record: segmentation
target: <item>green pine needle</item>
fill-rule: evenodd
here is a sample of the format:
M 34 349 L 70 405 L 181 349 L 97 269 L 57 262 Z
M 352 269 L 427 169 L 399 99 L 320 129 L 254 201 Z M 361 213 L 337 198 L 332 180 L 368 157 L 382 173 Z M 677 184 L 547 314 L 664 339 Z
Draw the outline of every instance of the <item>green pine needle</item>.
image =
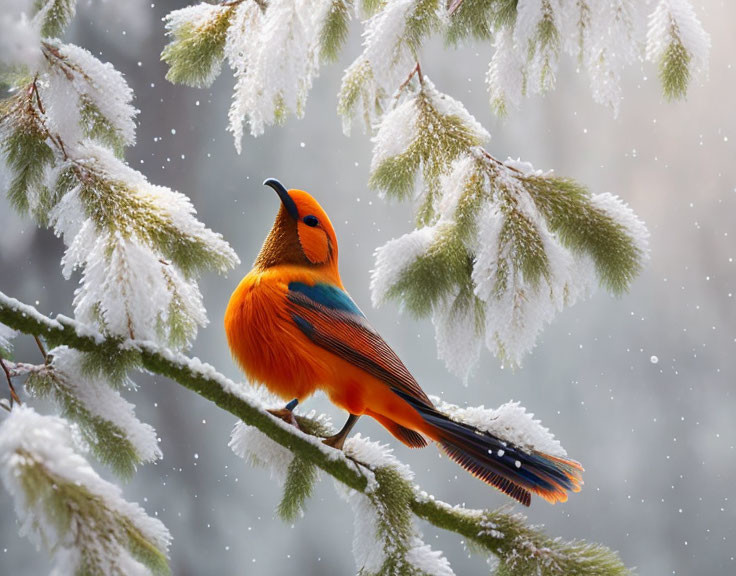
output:
M 481 41 L 488 41 L 492 39 L 495 16 L 495 7 L 499 2 L 484 0 L 464 0 L 451 16 L 449 23 L 445 31 L 445 41 L 451 45 L 457 45 L 469 37 Z
M 278 507 L 277 512 L 278 516 L 283 520 L 287 522 L 292 522 L 296 520 L 304 509 L 306 501 L 312 496 L 315 482 L 318 476 L 317 468 L 313 463 L 305 459 L 295 455 L 288 469 L 286 481 L 284 486 L 282 499 Z
M 418 146 L 411 145 L 405 152 L 388 158 L 379 164 L 370 176 L 368 184 L 370 188 L 385 190 L 390 196 L 404 200 L 412 197 L 415 186 L 416 174 L 420 165 L 421 157 L 418 151 Z
M 338 96 L 338 104 L 337 111 L 340 116 L 348 118 L 352 116 L 355 109 L 364 91 L 364 88 L 367 82 L 372 79 L 372 72 L 369 64 L 367 60 L 363 60 L 357 65 L 351 66 L 343 77 L 340 90 Z
M 123 430 L 109 421 L 93 414 L 80 402 L 66 383 L 50 366 L 43 370 L 30 375 L 25 385 L 28 392 L 39 398 L 50 398 L 59 406 L 62 416 L 77 423 L 80 431 L 92 453 L 99 461 L 108 466 L 121 478 L 130 479 L 136 471 L 136 466 L 141 463 L 141 458 Z
M 109 343 L 99 350 L 86 353 L 83 358 L 82 367 L 83 374 L 91 378 L 102 378 L 116 389 L 121 389 L 127 381 L 128 372 L 138 367 L 139 363 L 138 356 L 134 351 L 118 347 L 124 339 L 117 337 L 111 337 Z M 105 326 L 103 320 L 100 325 Z
M 320 56 L 323 61 L 332 62 L 337 61 L 340 52 L 348 36 L 350 17 L 350 12 L 353 3 L 352 0 L 333 0 L 325 22 L 320 34 Z
M 521 273 L 525 282 L 535 289 L 539 286 L 540 280 L 549 276 L 549 261 L 542 238 L 534 222 L 516 206 L 516 200 L 511 194 L 506 194 L 502 204 L 502 211 L 505 217 L 499 236 L 498 259 L 500 263 L 504 262 L 503 254 L 508 254 L 514 271 Z M 505 292 L 507 288 L 508 272 L 503 265 L 499 265 L 499 272 L 495 290 L 499 296 Z
M 465 124 L 462 118 L 456 115 L 441 113 L 425 90 L 421 89 L 414 98 L 414 104 L 417 108 L 417 120 L 414 129 L 416 136 L 404 152 L 384 159 L 375 167 L 370 176 L 369 183 L 370 188 L 383 190 L 390 196 L 403 200 L 411 197 L 415 186 L 416 174 L 421 165 L 422 174 L 425 186 L 424 202 L 418 212 L 418 225 L 429 225 L 436 217 L 436 199 L 440 197 L 440 176 L 446 173 L 454 160 L 474 146 L 481 144 L 482 138 L 473 128 Z
M 170 30 L 171 40 L 162 52 L 161 57 L 170 67 L 166 75 L 167 80 L 173 83 L 178 83 L 200 88 L 210 86 L 219 73 L 224 54 L 227 33 L 234 6 L 213 8 L 212 17 L 202 24 L 186 23 Z
M 45 13 L 45 17 L 41 26 L 41 35 L 44 37 L 57 37 L 61 36 L 65 28 L 74 16 L 76 9 L 76 0 L 52 0 L 50 5 Z M 33 10 L 36 14 L 43 9 L 49 4 L 49 0 L 35 0 Z
M 109 119 L 105 117 L 93 101 L 85 96 L 80 97 L 80 121 L 83 132 L 86 137 L 97 141 L 113 150 L 114 154 L 120 159 L 124 158 L 125 141 L 122 135 Z
M 440 27 L 441 21 L 438 15 L 438 10 L 440 6 L 440 0 L 416 0 L 413 9 L 407 15 L 403 41 L 406 41 L 412 53 L 416 55 L 421 47 L 423 40 Z
M 29 454 L 23 454 L 26 463 L 22 469 L 21 483 L 29 506 L 42 506 L 53 522 L 58 533 L 64 534 L 72 530 L 72 523 L 84 519 L 83 523 L 74 527 L 82 536 L 76 544 L 81 555 L 78 574 L 87 576 L 103 574 L 103 567 L 100 563 L 98 544 L 106 547 L 118 543 L 127 548 L 133 556 L 149 568 L 157 576 L 168 576 L 170 572 L 166 553 L 161 550 L 142 533 L 127 516 L 108 508 L 103 499 L 92 493 L 85 486 L 69 482 L 52 474 Z M 98 540 L 89 548 L 88 538 Z
M 382 576 L 419 576 L 419 570 L 406 563 L 405 556 L 410 549 L 411 539 L 414 534 L 411 505 L 413 494 L 412 486 L 392 467 L 382 467 L 374 471 L 378 484 L 376 490 L 368 495 L 375 507 L 378 516 L 377 537 L 384 541 L 384 548 L 385 560 L 378 574 Z
M 437 238 L 426 254 L 416 259 L 401 275 L 399 279 L 386 294 L 390 298 L 400 300 L 410 312 L 420 318 L 429 315 L 437 304 L 468 283 L 472 273 L 473 257 L 463 242 L 464 231 L 460 226 L 448 224 L 438 232 Z
M 369 17 L 377 13 L 381 9 L 385 6 L 387 0 L 361 0 L 362 11 L 365 15 Z
M 493 113 L 499 118 L 504 119 L 508 118 L 509 114 L 508 103 L 504 97 L 495 97 L 490 102 L 490 106 Z
M 167 276 L 167 282 L 172 295 L 165 326 L 161 326 L 159 333 L 162 338 L 168 336 L 169 345 L 177 349 L 185 347 L 190 344 L 192 335 L 196 333 L 197 327 L 196 321 L 186 313 L 186 308 L 183 303 L 181 295 L 175 282 Z
M 518 0 L 495 0 L 494 5 L 494 27 L 498 30 L 507 27 L 513 27 L 516 21 L 518 2 Z
M 360 60 L 349 66 L 344 75 L 338 97 L 337 112 L 343 119 L 345 125 L 349 125 L 358 105 L 362 103 L 362 115 L 365 126 L 369 131 L 372 127 L 372 120 L 381 116 L 383 109 L 382 102 L 386 95 L 383 89 L 375 85 L 373 73 L 368 60 Z
M 668 45 L 659 62 L 659 76 L 666 99 L 670 101 L 679 100 L 685 98 L 690 80 L 690 67 L 691 57 L 674 30 L 672 42 Z
M 545 0 L 542 5 L 543 13 L 542 18 L 538 24 L 535 40 L 530 45 L 530 60 L 538 49 L 544 53 L 544 60 L 542 64 L 540 75 L 540 80 L 541 86 L 545 89 L 551 88 L 554 82 L 553 61 L 559 55 L 560 47 L 560 34 L 554 20 L 552 8 L 547 0 Z
M 134 558 L 149 568 L 154 576 L 169 576 L 171 572 L 166 554 L 151 542 L 145 538 L 143 534 L 130 522 L 123 518 L 122 524 L 128 539 L 128 548 Z
M 1 146 L 9 172 L 12 176 L 7 195 L 14 208 L 23 214 L 28 213 L 31 203 L 31 196 L 40 196 L 45 186 L 44 182 L 47 169 L 53 164 L 55 157 L 53 151 L 46 142 L 46 135 L 33 116 L 24 112 L 16 97 L 5 102 L 4 109 L 8 109 L 7 115 L 0 124 L 3 134 L 7 134 Z
M 641 269 L 644 255 L 627 232 L 624 226 L 594 206 L 590 200 L 590 194 L 586 188 L 569 179 L 531 176 L 522 178 L 540 211 L 546 219 L 551 230 L 557 233 L 563 245 L 576 252 L 589 254 L 593 259 L 601 284 L 616 295 L 626 291 Z

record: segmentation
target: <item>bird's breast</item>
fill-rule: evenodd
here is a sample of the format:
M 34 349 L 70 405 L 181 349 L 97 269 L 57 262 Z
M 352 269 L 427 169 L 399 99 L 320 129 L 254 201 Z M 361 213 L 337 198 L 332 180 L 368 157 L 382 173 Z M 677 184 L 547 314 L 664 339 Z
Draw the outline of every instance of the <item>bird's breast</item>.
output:
M 265 384 L 270 391 L 288 401 L 294 398 L 302 399 L 312 394 L 317 387 L 331 379 L 331 367 L 315 351 L 314 346 L 296 326 L 287 308 L 288 280 L 274 271 L 266 272 L 252 271 L 241 282 L 232 295 L 225 314 L 225 328 L 229 346 L 234 357 L 252 382 Z

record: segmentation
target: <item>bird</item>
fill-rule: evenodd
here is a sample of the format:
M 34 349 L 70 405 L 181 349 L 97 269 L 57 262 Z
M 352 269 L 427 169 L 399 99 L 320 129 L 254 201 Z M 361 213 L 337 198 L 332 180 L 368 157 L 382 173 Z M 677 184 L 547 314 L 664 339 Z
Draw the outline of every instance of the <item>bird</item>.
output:
M 334 404 L 348 413 L 347 421 L 339 432 L 324 440 L 325 444 L 340 450 L 359 417 L 371 416 L 402 443 L 412 448 L 421 448 L 433 441 L 454 461 L 473 475 L 526 506 L 530 505 L 532 493 L 551 503 L 566 501 L 568 491 L 577 492 L 581 490 L 583 468 L 578 462 L 513 445 L 487 432 L 451 418 L 437 409 L 393 350 L 372 326 L 343 286 L 338 267 L 338 245 L 335 231 L 326 213 L 314 197 L 303 190 L 285 188 L 277 179 L 269 178 L 263 183 L 276 192 L 281 202 L 273 225 L 251 269 L 232 293 L 224 317 L 225 336 L 234 359 L 252 383 L 265 386 L 272 393 L 288 402 L 284 408 L 270 412 L 294 424 L 293 408 L 319 390 Z

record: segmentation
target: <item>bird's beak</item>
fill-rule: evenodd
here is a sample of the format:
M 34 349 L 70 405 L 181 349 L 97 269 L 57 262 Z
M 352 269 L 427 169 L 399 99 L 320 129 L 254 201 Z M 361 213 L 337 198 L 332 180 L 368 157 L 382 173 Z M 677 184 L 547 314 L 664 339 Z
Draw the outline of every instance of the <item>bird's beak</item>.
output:
M 276 191 L 289 215 L 296 220 L 299 218 L 297 207 L 294 201 L 290 196 L 286 188 L 277 180 L 273 178 L 269 178 L 264 181 L 263 184 L 270 187 Z

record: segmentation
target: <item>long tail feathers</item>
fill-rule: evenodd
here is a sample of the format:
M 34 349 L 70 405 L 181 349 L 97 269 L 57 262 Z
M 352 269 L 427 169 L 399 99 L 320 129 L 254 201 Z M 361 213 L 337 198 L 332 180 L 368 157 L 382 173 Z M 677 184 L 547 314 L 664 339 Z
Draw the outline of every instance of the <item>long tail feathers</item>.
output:
M 539 452 L 527 452 L 467 424 L 454 421 L 437 410 L 428 407 L 405 395 L 401 394 L 420 414 L 425 421 L 434 430 L 436 438 L 447 455 L 470 473 L 526 506 L 530 505 L 532 492 L 552 503 L 567 501 L 567 491 L 579 492 L 582 485 L 582 466 L 577 462 Z

